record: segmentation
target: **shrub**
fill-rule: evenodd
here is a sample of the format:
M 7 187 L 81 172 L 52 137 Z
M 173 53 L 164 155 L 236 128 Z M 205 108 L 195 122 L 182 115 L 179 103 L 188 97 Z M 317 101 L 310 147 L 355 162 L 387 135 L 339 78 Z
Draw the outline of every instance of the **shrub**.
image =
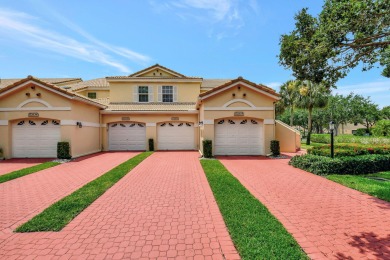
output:
M 295 156 L 290 160 L 289 164 L 293 166 L 313 173 L 319 175 L 323 175 L 335 173 L 336 174 L 348 174 L 355 175 L 373 173 L 381 171 L 386 171 L 390 170 L 390 155 L 366 155 L 351 157 L 330 158 L 328 157 L 313 155 L 304 155 L 300 156 Z
M 279 141 L 277 140 L 271 140 L 270 151 L 271 149 L 272 156 L 279 156 L 280 154 L 280 148 Z
M 372 132 L 374 136 L 390 136 L 390 120 L 381 120 L 376 123 L 375 127 L 372 128 Z
M 0 148 L 0 158 L 3 158 L 3 150 L 4 149 Z
M 360 129 L 356 129 L 353 133 L 353 135 L 359 136 L 363 136 L 370 135 L 370 132 L 365 128 L 358 128 Z
M 148 138 L 149 150 L 150 151 L 154 151 L 154 141 L 151 137 L 149 140 Z
M 57 145 L 57 158 L 60 159 L 69 159 L 71 158 L 70 151 L 70 147 L 69 142 L 58 142 Z
M 334 142 L 337 143 L 350 143 L 369 144 L 390 144 L 390 138 L 388 137 L 379 137 L 365 136 L 343 135 L 338 135 L 340 136 L 335 136 Z M 330 144 L 330 134 L 312 134 L 311 137 L 311 141 L 315 143 L 319 143 Z
M 347 156 L 355 156 L 369 154 L 390 154 L 390 145 L 385 145 L 387 144 L 382 145 L 360 144 L 342 143 L 344 144 L 334 144 L 334 154 L 336 157 Z M 313 155 L 326 156 L 330 157 L 330 145 L 323 145 L 317 146 L 308 149 L 308 153 Z
M 212 141 L 210 140 L 203 140 L 203 156 L 206 158 L 211 158 L 212 156 Z

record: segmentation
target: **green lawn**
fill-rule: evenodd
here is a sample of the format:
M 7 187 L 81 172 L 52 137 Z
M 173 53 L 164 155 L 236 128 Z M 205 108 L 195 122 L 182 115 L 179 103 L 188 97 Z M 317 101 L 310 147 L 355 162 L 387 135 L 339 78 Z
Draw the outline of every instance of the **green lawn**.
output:
M 331 175 L 327 176 L 328 179 L 334 181 L 343 185 L 362 192 L 370 195 L 384 200 L 390 202 L 390 181 L 385 181 L 373 180 L 366 177 L 378 177 L 390 180 L 390 172 L 382 172 L 378 173 L 370 174 L 362 176 L 362 175 L 358 176 L 354 175 Z
M 213 192 L 230 234 L 239 253 L 243 259 L 309 259 L 291 235 L 286 230 L 280 222 L 253 196 L 249 192 L 218 160 L 202 160 L 201 163 Z
M 72 220 L 106 191 L 146 158 L 152 154 L 152 152 L 145 152 L 136 156 L 117 166 L 98 178 L 90 182 L 71 194 L 58 201 L 33 218 L 16 229 L 16 232 L 27 232 L 50 231 L 59 231 L 67 225 Z
M 53 167 L 58 165 L 60 163 L 54 162 L 46 162 L 37 165 L 19 170 L 6 174 L 0 176 L 0 183 L 2 183 L 18 178 L 43 170 L 49 168 Z

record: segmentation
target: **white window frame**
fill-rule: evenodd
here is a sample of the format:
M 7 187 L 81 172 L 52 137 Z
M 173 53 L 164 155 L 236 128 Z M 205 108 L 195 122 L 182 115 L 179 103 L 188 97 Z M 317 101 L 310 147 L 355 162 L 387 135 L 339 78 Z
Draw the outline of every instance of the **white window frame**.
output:
M 162 85 L 164 86 L 159 86 L 158 91 L 158 101 L 161 102 L 168 103 L 177 102 L 177 87 L 172 85 Z M 163 93 L 163 88 L 165 87 L 171 87 L 172 89 L 172 93 Z M 171 94 L 172 96 L 172 101 L 164 101 L 164 95 L 169 95 Z

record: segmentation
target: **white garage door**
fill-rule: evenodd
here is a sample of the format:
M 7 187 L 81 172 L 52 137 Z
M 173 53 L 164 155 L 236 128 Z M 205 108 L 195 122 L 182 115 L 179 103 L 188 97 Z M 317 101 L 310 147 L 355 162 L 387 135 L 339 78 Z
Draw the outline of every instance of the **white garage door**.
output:
M 158 124 L 158 150 L 195 150 L 194 137 L 194 124 L 190 123 L 182 122 L 167 122 Z
M 123 122 L 121 123 L 115 123 L 109 124 L 109 150 L 146 150 L 146 129 L 145 124 L 133 122 L 127 123 Z
M 27 119 L 25 120 L 20 120 L 12 125 L 12 143 L 13 157 L 18 158 L 57 158 L 57 144 L 61 139 L 60 125 L 58 120 L 43 120 Z
M 264 154 L 263 132 L 262 121 L 257 120 L 253 119 L 225 119 L 216 121 L 215 128 L 215 155 L 260 155 Z

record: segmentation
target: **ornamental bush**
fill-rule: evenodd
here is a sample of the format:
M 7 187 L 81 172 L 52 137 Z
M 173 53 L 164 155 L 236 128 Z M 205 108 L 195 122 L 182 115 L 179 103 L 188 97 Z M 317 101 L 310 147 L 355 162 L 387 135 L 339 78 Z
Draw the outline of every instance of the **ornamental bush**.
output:
M 360 136 L 366 136 L 371 134 L 370 131 L 365 128 L 360 128 L 356 129 L 354 132 L 353 130 L 353 135 Z
M 295 156 L 290 160 L 289 164 L 293 166 L 313 173 L 318 175 L 337 174 L 346 174 L 355 175 L 373 173 L 382 171 L 386 171 L 390 170 L 390 155 L 389 154 L 385 155 L 364 155 L 352 157 L 348 157 L 332 158 L 321 156 L 313 155 L 309 155 Z
M 154 151 L 154 141 L 151 137 L 148 141 L 149 149 L 149 151 Z
M 334 141 L 336 143 L 349 143 L 368 144 L 390 144 L 390 136 L 382 137 L 365 136 L 343 135 L 337 135 L 339 136 L 335 136 Z M 311 136 L 311 140 L 313 143 L 317 143 L 330 144 L 330 134 L 312 134 Z
M 375 127 L 372 128 L 372 132 L 374 136 L 385 136 L 390 137 L 390 120 L 381 120 L 376 123 Z
M 203 156 L 206 158 L 211 158 L 212 156 L 212 141 L 210 140 L 203 140 Z
M 342 143 L 334 145 L 334 152 L 335 157 L 350 156 L 354 156 L 370 154 L 390 154 L 390 145 L 386 144 L 381 145 L 365 144 L 361 144 Z M 331 146 L 326 144 L 324 145 L 316 146 L 311 148 L 307 150 L 308 154 L 314 155 L 325 156 L 330 157 L 330 152 Z
M 57 145 L 57 158 L 60 159 L 69 159 L 71 158 L 70 151 L 70 146 L 69 142 L 58 142 Z
M 280 154 L 280 145 L 278 140 L 271 140 L 270 151 L 271 149 L 272 156 L 279 156 Z

